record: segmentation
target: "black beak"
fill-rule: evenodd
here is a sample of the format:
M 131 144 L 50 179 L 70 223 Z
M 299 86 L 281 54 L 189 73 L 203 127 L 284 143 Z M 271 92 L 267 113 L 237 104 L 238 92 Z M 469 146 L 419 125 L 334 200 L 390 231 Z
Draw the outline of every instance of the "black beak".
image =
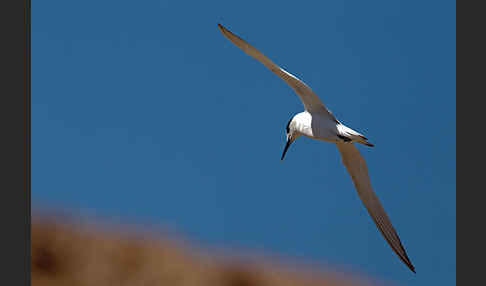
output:
M 283 160 L 286 153 L 289 147 L 293 141 L 291 140 L 293 139 L 288 138 L 290 139 L 287 139 L 285 147 L 282 154 L 281 160 Z

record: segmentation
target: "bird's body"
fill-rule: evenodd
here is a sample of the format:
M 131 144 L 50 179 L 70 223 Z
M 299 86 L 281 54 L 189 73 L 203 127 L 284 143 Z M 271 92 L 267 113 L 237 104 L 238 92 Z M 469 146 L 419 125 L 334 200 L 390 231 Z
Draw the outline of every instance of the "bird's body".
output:
M 305 111 L 295 115 L 290 122 L 289 127 L 294 129 L 296 134 L 295 136 L 305 136 L 310 138 L 334 143 L 351 142 L 358 142 L 369 146 L 371 145 L 363 135 L 355 131 L 336 120 L 332 120 L 327 116 L 317 112 L 315 114 Z
M 324 105 L 314 92 L 302 81 L 277 65 L 248 43 L 219 24 L 218 25 L 223 35 L 246 53 L 259 61 L 288 84 L 297 94 L 303 103 L 305 111 L 292 116 L 286 127 L 286 133 L 287 141 L 281 159 L 283 159 L 289 147 L 298 137 L 303 136 L 323 141 L 335 143 L 340 153 L 342 160 L 352 179 L 359 196 L 368 212 L 387 242 L 402 261 L 408 266 L 411 271 L 415 272 L 415 269 L 407 255 L 405 250 L 391 222 L 371 186 L 366 164 L 360 153 L 353 143 L 359 143 L 373 147 L 366 137 L 358 132 L 342 124 Z

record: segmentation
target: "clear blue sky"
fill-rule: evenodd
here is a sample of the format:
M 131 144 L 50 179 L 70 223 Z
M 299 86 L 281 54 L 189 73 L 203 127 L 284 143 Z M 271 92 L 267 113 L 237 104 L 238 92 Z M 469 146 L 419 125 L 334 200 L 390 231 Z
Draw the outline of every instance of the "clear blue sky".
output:
M 70 210 L 74 214 L 90 215 L 120 222 L 143 223 L 172 229 L 197 244 L 218 248 L 245 249 L 283 256 L 297 261 L 341 265 L 370 276 L 404 285 L 455 285 L 456 271 L 456 110 L 455 1 L 150 1 L 64 1 L 32 2 L 32 207 L 46 205 Z M 358 146 L 368 163 L 373 186 L 388 212 L 417 271 L 416 276 L 406 268 L 387 245 L 362 205 L 333 144 L 301 138 L 290 149 L 282 163 L 280 157 L 285 141 L 284 127 L 292 115 L 304 109 L 299 99 L 286 84 L 263 66 L 230 43 L 216 27 L 218 22 L 250 42 L 277 63 L 306 82 L 342 122 L 367 136 L 376 147 Z

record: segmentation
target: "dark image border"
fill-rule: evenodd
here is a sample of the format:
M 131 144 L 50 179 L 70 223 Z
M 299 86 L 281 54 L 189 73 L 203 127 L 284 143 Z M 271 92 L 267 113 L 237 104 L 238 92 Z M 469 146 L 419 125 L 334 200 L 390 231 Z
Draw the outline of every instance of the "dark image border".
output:
M 2 285 L 30 285 L 30 259 L 31 201 L 30 160 L 31 127 L 30 108 L 31 88 L 30 81 L 31 71 L 30 52 L 31 4 L 30 0 L 18 1 L 0 1 L 0 79 L 1 87 L 0 101 L 1 155 L 0 159 L 1 181 L 1 195 L 0 222 L 2 226 L 1 239 L 2 266 L 0 272 L 2 276 Z
M 484 259 L 483 259 L 485 235 L 483 233 L 485 202 L 484 198 L 485 190 L 483 179 L 484 175 L 484 142 L 480 134 L 476 140 L 471 138 L 474 134 L 483 133 L 483 125 L 485 113 L 485 106 L 483 102 L 486 92 L 484 81 L 485 75 L 484 68 L 485 62 L 484 25 L 484 9 L 481 9 L 479 3 L 472 5 L 473 1 L 461 1 L 456 3 L 456 126 L 460 126 L 456 130 L 456 175 L 457 179 L 456 188 L 456 274 L 456 285 L 471 285 L 483 283 Z

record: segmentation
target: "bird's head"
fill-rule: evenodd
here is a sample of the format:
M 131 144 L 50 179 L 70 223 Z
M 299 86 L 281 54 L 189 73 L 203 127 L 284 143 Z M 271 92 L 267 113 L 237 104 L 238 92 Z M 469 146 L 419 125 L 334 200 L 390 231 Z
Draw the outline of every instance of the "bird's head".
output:
M 296 117 L 292 117 L 288 122 L 286 126 L 285 133 L 286 131 L 286 144 L 283 151 L 281 158 L 282 161 L 289 147 L 295 139 L 301 135 L 296 129 L 296 127 L 294 119 Z

